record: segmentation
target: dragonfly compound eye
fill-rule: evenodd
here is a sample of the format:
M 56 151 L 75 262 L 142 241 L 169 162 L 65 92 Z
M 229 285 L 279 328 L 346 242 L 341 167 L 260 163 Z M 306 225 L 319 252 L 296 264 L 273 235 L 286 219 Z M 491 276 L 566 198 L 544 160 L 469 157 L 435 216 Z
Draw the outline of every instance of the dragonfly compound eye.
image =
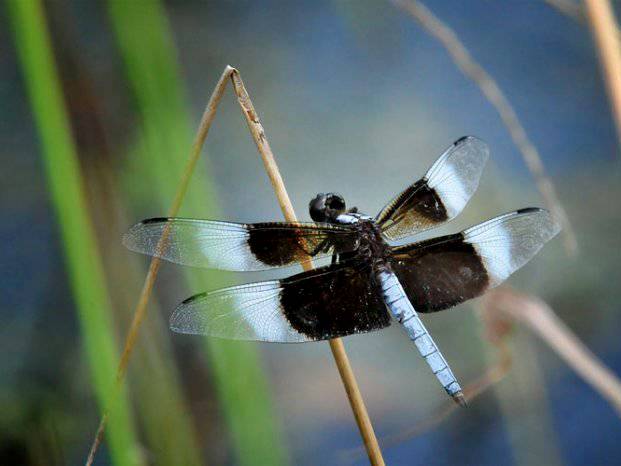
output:
M 309 206 L 309 210 L 310 216 L 314 222 L 326 222 L 327 218 L 326 208 L 326 204 L 327 194 L 318 194 L 315 198 L 310 201 Z

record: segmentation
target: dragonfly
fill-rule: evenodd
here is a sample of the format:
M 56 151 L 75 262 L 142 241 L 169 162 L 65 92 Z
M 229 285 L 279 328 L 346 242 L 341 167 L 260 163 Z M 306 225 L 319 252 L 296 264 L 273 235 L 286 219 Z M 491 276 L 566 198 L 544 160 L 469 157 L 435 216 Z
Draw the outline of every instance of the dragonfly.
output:
M 459 383 L 419 315 L 448 309 L 482 294 L 501 283 L 530 260 L 561 229 L 549 212 L 540 208 L 525 208 L 504 214 L 460 232 L 402 245 L 391 244 L 436 227 L 454 218 L 462 211 L 477 188 L 484 167 L 489 157 L 489 147 L 477 137 L 467 136 L 456 141 L 440 156 L 423 177 L 403 190 L 374 217 L 363 214 L 356 207 L 348 209 L 342 196 L 334 193 L 319 194 L 309 203 L 310 222 L 237 223 L 187 218 L 153 218 L 142 221 L 129 229 L 123 239 L 125 246 L 131 250 L 182 265 L 236 271 L 256 271 L 302 264 L 313 259 L 327 259 L 325 265 L 278 280 L 261 281 L 197 294 L 183 301 L 170 316 L 170 327 L 175 332 L 241 340 L 287 343 L 314 342 L 377 330 L 396 324 L 403 328 L 446 392 L 460 405 L 465 405 L 465 399 Z

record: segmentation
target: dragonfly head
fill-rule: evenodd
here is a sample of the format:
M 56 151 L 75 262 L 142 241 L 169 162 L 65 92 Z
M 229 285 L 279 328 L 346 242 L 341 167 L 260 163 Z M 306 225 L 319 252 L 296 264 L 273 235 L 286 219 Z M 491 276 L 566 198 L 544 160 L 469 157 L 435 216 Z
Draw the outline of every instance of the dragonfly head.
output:
M 309 210 L 312 220 L 316 222 L 322 222 L 333 223 L 338 216 L 346 211 L 346 203 L 341 195 L 333 193 L 321 193 L 309 202 Z

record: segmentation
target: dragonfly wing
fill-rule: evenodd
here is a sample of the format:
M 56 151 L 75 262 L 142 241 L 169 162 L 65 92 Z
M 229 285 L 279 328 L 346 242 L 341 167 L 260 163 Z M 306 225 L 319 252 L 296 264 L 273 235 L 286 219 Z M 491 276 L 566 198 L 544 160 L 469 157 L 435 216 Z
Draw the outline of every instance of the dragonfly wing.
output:
M 408 187 L 383 208 L 376 218 L 384 236 L 390 240 L 396 240 L 422 232 L 454 218 L 461 212 L 477 188 L 481 174 L 489 156 L 489 149 L 484 142 L 474 137 L 470 136 L 458 140 L 437 160 L 424 177 Z
M 354 231 L 348 228 L 325 224 L 301 223 L 261 223 L 249 224 L 181 218 L 155 218 L 142 221 L 130 228 L 123 238 L 123 243 L 131 250 L 184 265 L 235 271 L 255 271 L 297 264 L 309 259 L 328 256 L 334 253 L 351 252 L 358 248 L 358 238 Z
M 560 231 L 560 227 L 552 218 L 549 212 L 542 209 L 531 208 L 523 209 L 500 216 L 456 234 L 444 236 L 395 248 L 391 252 L 391 265 L 414 307 L 419 312 L 434 312 L 449 308 L 480 295 L 501 283 L 530 260 L 544 245 Z
M 319 268 L 283 279 L 248 284 L 195 295 L 179 305 L 171 317 L 171 329 L 179 333 L 198 334 L 231 339 L 291 343 L 324 340 L 383 328 L 390 324 L 390 319 L 379 291 L 374 284 L 371 268 L 364 264 L 344 264 L 340 263 Z

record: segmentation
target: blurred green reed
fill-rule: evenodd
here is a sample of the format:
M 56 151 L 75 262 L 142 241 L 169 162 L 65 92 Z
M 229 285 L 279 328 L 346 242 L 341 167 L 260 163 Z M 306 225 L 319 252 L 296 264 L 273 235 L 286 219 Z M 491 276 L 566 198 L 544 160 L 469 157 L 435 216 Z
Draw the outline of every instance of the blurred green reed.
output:
M 105 277 L 85 199 L 75 144 L 73 140 L 54 61 L 42 6 L 39 0 L 9 0 L 7 4 L 14 40 L 40 141 L 42 156 L 52 202 L 57 218 L 65 255 L 66 268 L 78 315 L 91 377 L 100 410 L 110 405 L 110 397 L 114 392 L 114 376 L 118 359 L 116 339 L 114 335 L 110 300 Z M 125 393 L 122 393 L 114 405 L 108 429 L 107 438 L 112 459 L 116 465 L 132 465 L 138 461 L 138 454 L 132 416 Z M 97 421 L 93 419 L 90 425 L 94 428 Z
M 39 135 L 53 204 L 57 215 L 65 251 L 67 268 L 77 308 L 93 384 L 101 410 L 109 405 L 118 361 L 111 300 L 86 203 L 76 149 L 52 56 L 52 49 L 41 2 L 12 0 L 7 3 L 17 48 Z M 139 167 L 141 177 L 150 181 L 140 188 L 165 211 L 170 203 L 189 150 L 192 128 L 183 86 L 179 78 L 174 47 L 164 11 L 158 2 L 140 3 L 113 1 L 109 3 L 110 21 L 115 31 L 142 121 L 135 146 L 129 153 L 136 156 L 129 164 Z M 224 416 L 229 426 L 237 457 L 241 464 L 285 464 L 287 456 L 277 423 L 272 414 L 269 386 L 261 369 L 260 358 L 253 345 L 207 340 L 205 344 Z M 141 334 L 150 344 L 136 352 L 138 368 L 132 369 L 138 395 L 137 409 L 144 426 L 146 447 L 157 455 L 153 459 L 156 464 L 200 464 L 200 457 L 190 420 L 186 417 L 167 342 L 153 340 L 158 335 L 156 318 L 152 315 Z M 107 432 L 107 440 L 113 463 L 119 465 L 140 463 L 131 411 L 124 392 L 111 416 Z M 206 175 L 197 173 L 183 209 L 198 216 L 216 216 L 215 204 Z M 199 275 L 193 271 L 186 276 L 195 289 L 198 283 L 218 286 L 216 274 Z M 135 186 L 135 180 L 125 180 Z
M 159 1 L 132 2 L 112 0 L 108 3 L 109 16 L 125 65 L 128 80 L 134 95 L 140 119 L 140 129 L 130 163 L 132 169 L 125 171 L 128 191 L 144 195 L 158 205 L 160 216 L 168 210 L 190 150 L 193 129 L 199 121 L 192 123 L 185 90 L 179 75 L 176 52 L 165 12 Z M 229 428 L 238 463 L 245 465 L 265 464 L 278 465 L 287 463 L 287 454 L 283 445 L 279 425 L 273 414 L 269 383 L 266 379 L 256 345 L 211 339 L 204 339 L 206 354 L 223 415 Z M 207 174 L 198 167 L 182 206 L 183 214 L 189 216 L 218 218 L 215 196 Z M 189 287 L 193 290 L 211 289 L 224 284 L 217 273 L 182 268 Z M 205 70 L 206 82 L 215 82 L 222 70 Z M 141 186 L 136 178 L 136 169 L 147 183 Z M 206 86 L 205 104 L 211 90 Z M 210 422 L 202 418 L 200 422 Z

